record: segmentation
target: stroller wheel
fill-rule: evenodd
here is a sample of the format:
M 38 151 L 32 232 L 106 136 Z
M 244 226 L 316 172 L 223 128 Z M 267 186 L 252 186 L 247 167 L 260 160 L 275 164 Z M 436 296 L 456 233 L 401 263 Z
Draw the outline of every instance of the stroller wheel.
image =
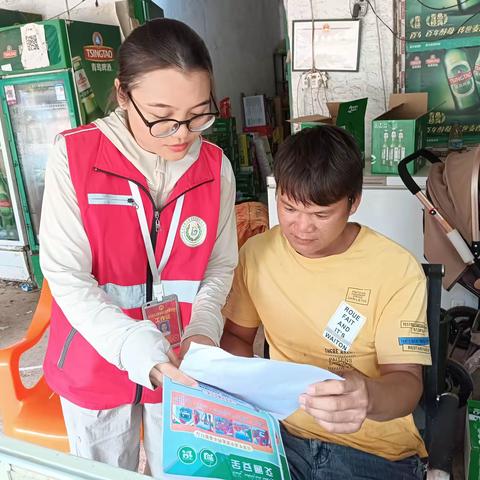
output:
M 444 313 L 441 317 L 441 323 L 448 323 L 449 337 L 449 342 L 452 347 L 452 351 L 456 348 L 467 349 L 470 344 L 471 329 L 475 318 L 478 312 L 479 311 L 470 307 L 460 306 L 451 308 Z
M 461 364 L 449 358 L 446 365 L 446 374 L 445 379 L 447 391 L 452 392 L 457 394 L 459 398 L 459 408 L 463 407 L 472 393 L 473 389 L 473 382 L 471 376 Z

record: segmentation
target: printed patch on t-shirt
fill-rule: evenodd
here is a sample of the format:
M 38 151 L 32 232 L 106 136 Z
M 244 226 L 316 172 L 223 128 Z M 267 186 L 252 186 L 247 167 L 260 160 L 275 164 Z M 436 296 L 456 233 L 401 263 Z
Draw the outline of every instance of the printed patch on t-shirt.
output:
M 358 335 L 366 320 L 366 317 L 362 315 L 346 302 L 342 301 L 337 309 L 329 321 L 323 333 L 323 337 L 341 350 L 347 352 Z
M 364 305 L 368 305 L 369 303 L 371 291 L 370 289 L 363 289 L 359 288 L 349 287 L 347 293 L 345 300 L 354 303 Z
M 409 329 L 409 333 L 416 335 L 420 335 L 425 336 L 427 333 L 427 326 L 426 324 L 421 322 L 407 321 L 401 321 L 400 326 L 405 329 Z
M 399 344 L 402 348 L 403 351 L 408 352 L 416 352 L 421 353 L 430 354 L 430 344 L 428 336 L 423 336 L 419 337 L 398 337 Z
M 357 358 L 357 354 L 353 352 L 344 352 L 337 348 L 333 347 L 328 347 L 324 349 L 325 354 L 328 358 L 328 370 L 333 372 L 337 371 L 340 372 L 353 369 L 353 361 Z

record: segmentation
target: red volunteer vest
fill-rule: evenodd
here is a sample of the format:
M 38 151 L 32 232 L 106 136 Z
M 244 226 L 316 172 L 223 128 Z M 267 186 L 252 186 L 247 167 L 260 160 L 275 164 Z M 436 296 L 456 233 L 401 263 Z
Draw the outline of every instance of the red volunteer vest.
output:
M 64 132 L 71 177 L 76 194 L 84 227 L 90 243 L 92 258 L 92 274 L 112 301 L 134 320 L 142 319 L 141 306 L 152 296 L 152 281 L 135 206 L 132 198 L 129 180 L 135 182 L 139 187 L 154 246 L 157 266 L 163 252 L 177 197 L 185 194 L 181 215 L 170 258 L 161 274 L 165 295 L 177 293 L 184 327 L 189 324 L 192 304 L 203 277 L 216 239 L 219 213 L 222 153 L 217 146 L 202 141 L 199 158 L 178 181 L 162 209 L 156 210 L 145 178 L 121 152 L 92 124 Z M 124 404 L 162 402 L 162 389 L 151 390 L 137 385 L 129 380 L 127 373 L 107 362 L 69 322 L 54 300 L 52 310 L 50 335 L 44 366 L 45 377 L 50 387 L 61 396 L 82 407 L 96 410 L 113 408 Z

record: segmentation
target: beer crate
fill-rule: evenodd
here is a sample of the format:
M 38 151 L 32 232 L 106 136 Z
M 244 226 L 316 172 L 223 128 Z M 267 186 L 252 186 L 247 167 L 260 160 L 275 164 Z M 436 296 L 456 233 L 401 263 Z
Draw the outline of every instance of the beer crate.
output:
M 257 180 L 253 166 L 247 167 L 241 167 L 237 173 L 236 176 L 237 202 L 242 201 L 255 199 L 257 196 L 257 192 L 258 188 L 257 184 Z
M 236 125 L 235 118 L 229 118 L 225 119 L 221 118 L 216 120 L 209 133 L 202 135 L 206 140 L 220 147 L 231 163 L 235 173 L 239 167 L 239 154 L 238 139 L 235 128 Z
M 217 118 L 211 128 L 211 133 L 221 133 L 230 134 L 236 132 L 236 120 L 234 116 L 229 118 Z
M 233 147 L 234 143 L 233 142 L 233 136 L 229 135 L 230 134 L 218 133 L 207 133 L 209 134 L 204 134 L 202 135 L 205 139 L 214 144 L 217 145 L 222 148 L 228 148 Z
M 389 108 L 387 112 L 372 121 L 371 174 L 398 174 L 398 163 L 405 157 L 424 147 L 426 132 L 428 93 L 411 93 L 409 94 L 394 94 L 390 96 Z M 412 175 L 424 166 L 424 161 L 421 157 L 415 162 L 411 162 L 407 168 Z

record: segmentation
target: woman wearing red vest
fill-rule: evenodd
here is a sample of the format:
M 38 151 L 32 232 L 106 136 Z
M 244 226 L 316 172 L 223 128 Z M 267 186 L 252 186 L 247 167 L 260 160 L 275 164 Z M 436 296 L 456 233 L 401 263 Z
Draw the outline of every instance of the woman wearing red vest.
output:
M 59 135 L 47 168 L 40 234 L 42 270 L 51 287 L 54 299 L 49 342 L 43 369 L 48 383 L 60 396 L 72 453 L 132 470 L 137 470 L 140 439 L 140 425 L 144 425 L 144 445 L 153 476 L 161 476 L 161 383 L 165 374 L 187 385 L 196 383 L 176 368 L 192 341 L 218 346 L 223 328 L 221 309 L 231 285 L 232 273 L 237 261 L 236 229 L 234 212 L 235 182 L 230 163 L 219 148 L 203 140 L 200 133 L 211 126 L 218 112 L 213 95 L 212 63 L 205 44 L 197 34 L 182 22 L 158 18 L 134 30 L 121 46 L 119 53 L 119 71 L 115 86 L 119 107 L 107 117 Z

